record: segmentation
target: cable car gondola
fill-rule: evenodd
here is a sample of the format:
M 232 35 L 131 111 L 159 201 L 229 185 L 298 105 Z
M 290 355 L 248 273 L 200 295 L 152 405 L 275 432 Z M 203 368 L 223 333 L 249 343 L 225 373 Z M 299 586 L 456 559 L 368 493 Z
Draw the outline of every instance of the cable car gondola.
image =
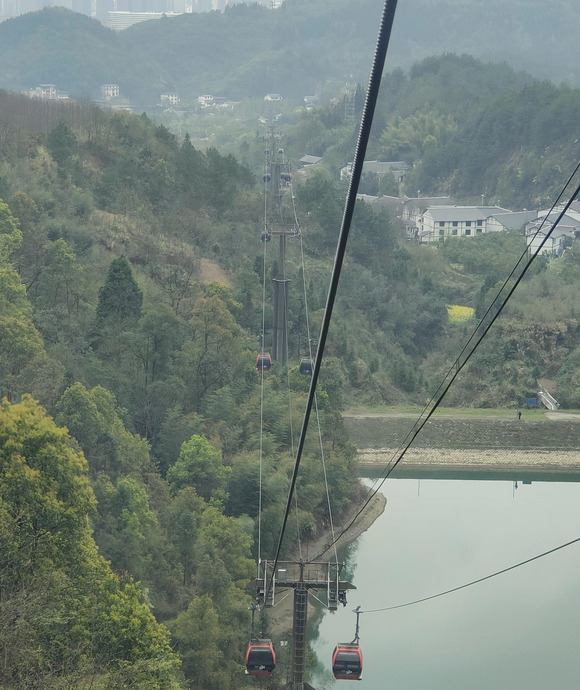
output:
M 303 357 L 300 362 L 299 370 L 300 374 L 312 376 L 313 370 L 313 360 L 309 357 Z
M 262 353 L 258 354 L 256 362 L 256 369 L 259 371 L 268 371 L 271 367 L 272 363 L 272 359 L 270 353 Z
M 246 674 L 253 676 L 271 676 L 275 668 L 276 658 L 274 648 L 270 639 L 257 639 L 249 642 L 246 653 Z
M 333 674 L 336 679 L 357 680 L 361 679 L 363 664 L 362 653 L 358 644 L 352 643 L 346 644 L 339 644 L 335 647 L 332 658 L 332 668 Z

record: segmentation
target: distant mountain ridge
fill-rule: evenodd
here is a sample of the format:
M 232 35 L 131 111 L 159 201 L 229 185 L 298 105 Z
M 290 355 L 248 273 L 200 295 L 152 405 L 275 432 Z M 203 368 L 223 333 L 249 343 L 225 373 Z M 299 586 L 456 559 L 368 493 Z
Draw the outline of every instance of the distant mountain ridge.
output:
M 275 12 L 258 5 L 236 4 L 222 12 L 189 14 L 143 22 L 117 34 L 88 17 L 60 8 L 49 8 L 0 23 L 0 88 L 18 91 L 35 87 L 38 83 L 54 83 L 73 97 L 97 98 L 101 83 L 119 83 L 123 95 L 142 108 L 157 102 L 161 93 L 174 90 L 187 103 L 203 93 L 214 93 L 233 99 L 262 97 L 269 92 L 282 93 L 285 98 L 300 100 L 304 95 L 320 93 L 331 84 L 349 80 L 367 83 L 382 10 L 382 0 L 288 0 Z M 448 52 L 470 54 L 487 62 L 505 62 L 538 78 L 580 86 L 580 41 L 580 5 L 573 0 L 547 4 L 534 0 L 477 0 L 467 3 L 455 0 L 409 0 L 398 7 L 386 69 L 405 68 L 424 57 Z

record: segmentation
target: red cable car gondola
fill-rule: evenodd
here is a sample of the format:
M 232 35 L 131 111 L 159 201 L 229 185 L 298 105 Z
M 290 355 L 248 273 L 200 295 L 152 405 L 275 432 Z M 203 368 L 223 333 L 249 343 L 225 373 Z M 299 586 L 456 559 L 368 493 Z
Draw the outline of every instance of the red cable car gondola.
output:
M 357 680 L 361 679 L 363 664 L 362 653 L 358 644 L 352 643 L 347 644 L 339 644 L 335 647 L 332 658 L 332 671 L 336 679 Z
M 262 353 L 258 354 L 256 362 L 256 369 L 259 371 L 268 371 L 271 367 L 272 363 L 272 359 L 270 353 Z
M 274 670 L 276 662 L 276 658 L 274 648 L 270 639 L 257 639 L 249 642 L 246 653 L 246 674 L 253 676 L 271 676 Z

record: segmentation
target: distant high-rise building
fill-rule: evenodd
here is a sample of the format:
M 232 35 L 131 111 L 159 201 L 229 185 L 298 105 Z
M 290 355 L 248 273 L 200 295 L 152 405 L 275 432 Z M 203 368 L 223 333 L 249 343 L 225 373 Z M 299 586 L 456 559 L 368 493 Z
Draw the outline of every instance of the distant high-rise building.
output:
M 144 15 L 153 14 L 165 14 L 169 15 L 196 12 L 224 11 L 227 6 L 243 3 L 248 4 L 257 0 L 0 0 L 0 21 L 40 10 L 46 7 L 60 6 L 85 15 L 98 19 L 104 24 L 118 29 L 125 28 L 133 23 L 157 17 Z M 258 4 L 274 9 L 282 6 L 283 0 L 258 0 Z M 128 17 L 111 19 L 111 12 L 121 12 L 141 15 L 133 18 Z

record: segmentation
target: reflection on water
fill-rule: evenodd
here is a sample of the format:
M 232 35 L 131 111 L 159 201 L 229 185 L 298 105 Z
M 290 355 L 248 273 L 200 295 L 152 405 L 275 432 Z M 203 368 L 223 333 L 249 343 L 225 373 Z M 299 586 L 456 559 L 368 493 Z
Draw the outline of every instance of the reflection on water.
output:
M 357 590 L 350 593 L 347 608 L 323 616 L 313 647 L 326 669 L 312 680 L 315 688 L 418 690 L 544 690 L 548 688 L 568 689 L 578 687 L 577 643 L 580 612 L 580 543 L 527 565 L 466 589 L 420 604 L 389 611 L 370 612 L 426 597 L 475 580 L 580 537 L 580 484 L 536 483 L 515 488 L 512 482 L 390 480 L 382 487 L 389 503 L 384 514 L 347 554 L 349 575 Z M 364 661 L 363 681 L 334 681 L 329 668 L 334 644 L 353 640 L 357 605 L 362 607 L 360 638 Z

